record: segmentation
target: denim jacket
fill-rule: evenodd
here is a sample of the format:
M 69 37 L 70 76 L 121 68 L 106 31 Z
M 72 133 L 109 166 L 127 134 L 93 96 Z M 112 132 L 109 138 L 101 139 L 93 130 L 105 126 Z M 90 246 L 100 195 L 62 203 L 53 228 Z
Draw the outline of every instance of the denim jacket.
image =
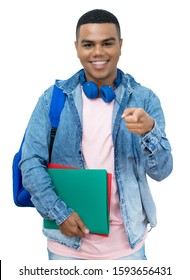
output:
M 173 166 L 173 161 L 170 144 L 166 136 L 165 129 L 165 121 L 159 98 L 151 90 L 138 84 L 131 75 L 122 73 L 122 80 L 116 91 L 112 121 L 112 135 L 114 147 L 115 174 L 118 190 L 120 209 L 127 236 L 131 247 L 134 248 L 142 239 L 146 231 L 148 223 L 151 227 L 155 227 L 157 223 L 156 214 L 156 208 L 149 187 L 147 179 L 147 175 L 156 181 L 160 181 L 164 179 L 171 173 Z M 50 135 L 51 127 L 49 116 L 49 110 L 51 101 L 53 85 L 45 91 L 39 99 L 30 119 L 26 131 L 25 140 L 22 151 L 22 158 L 20 164 L 23 180 L 24 187 L 28 190 L 31 195 L 31 199 L 37 210 L 43 218 L 55 220 L 58 225 L 69 217 L 73 211 L 57 196 L 53 185 L 47 172 L 47 166 L 49 158 Z M 63 91 L 66 95 L 66 99 L 64 107 L 61 114 L 60 121 L 54 143 L 52 153 L 52 162 L 81 168 L 85 168 L 81 146 L 83 130 L 82 125 L 82 93 L 79 78 L 82 69 L 67 80 L 57 82 L 57 84 Z M 143 108 L 154 120 L 155 124 L 153 128 L 149 133 L 140 136 L 129 132 L 124 121 L 121 117 L 124 108 L 135 107 Z M 78 237 L 69 237 L 62 234 L 59 230 L 43 228 L 43 233 L 48 237 L 61 243 L 76 249 L 80 249 L 81 239 Z

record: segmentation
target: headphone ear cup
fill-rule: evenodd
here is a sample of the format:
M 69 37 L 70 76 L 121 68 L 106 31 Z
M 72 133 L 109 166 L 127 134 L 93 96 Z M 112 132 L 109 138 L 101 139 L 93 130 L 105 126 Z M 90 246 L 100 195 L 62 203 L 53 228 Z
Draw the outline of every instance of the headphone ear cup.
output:
M 105 101 L 103 102 L 109 103 L 113 101 L 116 97 L 114 90 L 109 86 L 102 86 L 100 89 L 100 94 L 101 98 Z
M 98 88 L 96 84 L 90 81 L 88 82 L 83 83 L 83 90 L 86 96 L 91 99 L 94 99 L 98 97 Z

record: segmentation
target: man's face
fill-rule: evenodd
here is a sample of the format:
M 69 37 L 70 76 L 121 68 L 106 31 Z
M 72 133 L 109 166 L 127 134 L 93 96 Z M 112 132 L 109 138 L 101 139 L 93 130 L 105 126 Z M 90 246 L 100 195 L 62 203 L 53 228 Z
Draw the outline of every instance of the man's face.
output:
M 115 24 L 109 23 L 105 23 L 101 24 L 85 24 L 81 26 L 79 32 L 77 40 L 75 43 L 76 48 L 78 57 L 85 70 L 86 80 L 89 81 L 95 82 L 99 87 L 103 85 L 108 85 L 112 83 L 115 79 L 117 75 L 117 64 L 121 53 L 122 39 L 119 38 Z

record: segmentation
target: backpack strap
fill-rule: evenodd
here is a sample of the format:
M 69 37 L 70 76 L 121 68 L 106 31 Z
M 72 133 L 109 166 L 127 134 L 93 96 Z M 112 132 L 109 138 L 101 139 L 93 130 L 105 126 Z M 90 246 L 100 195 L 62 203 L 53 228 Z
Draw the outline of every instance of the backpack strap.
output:
M 64 106 L 66 95 L 63 91 L 63 90 L 59 88 L 56 84 L 56 82 L 59 80 L 56 80 L 53 90 L 51 103 L 50 107 L 49 116 L 51 124 L 51 135 L 49 153 L 49 162 L 51 162 L 51 155 L 54 141 L 57 129 L 60 119 L 61 112 Z

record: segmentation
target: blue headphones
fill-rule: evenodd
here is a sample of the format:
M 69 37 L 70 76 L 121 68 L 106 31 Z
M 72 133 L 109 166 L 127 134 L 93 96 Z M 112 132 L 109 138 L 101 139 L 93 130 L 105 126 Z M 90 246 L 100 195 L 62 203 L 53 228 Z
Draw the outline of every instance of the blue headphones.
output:
M 83 87 L 83 90 L 85 94 L 88 98 L 93 99 L 97 98 L 99 94 L 98 86 L 93 82 L 89 81 L 86 82 L 84 70 L 83 70 L 80 76 L 80 82 Z M 115 93 L 111 86 L 105 85 L 100 88 L 100 95 L 104 102 L 109 103 L 113 101 L 116 97 Z M 114 84 L 114 87 L 117 88 L 121 82 L 122 77 L 122 73 L 121 70 L 117 69 L 117 76 L 113 84 Z

